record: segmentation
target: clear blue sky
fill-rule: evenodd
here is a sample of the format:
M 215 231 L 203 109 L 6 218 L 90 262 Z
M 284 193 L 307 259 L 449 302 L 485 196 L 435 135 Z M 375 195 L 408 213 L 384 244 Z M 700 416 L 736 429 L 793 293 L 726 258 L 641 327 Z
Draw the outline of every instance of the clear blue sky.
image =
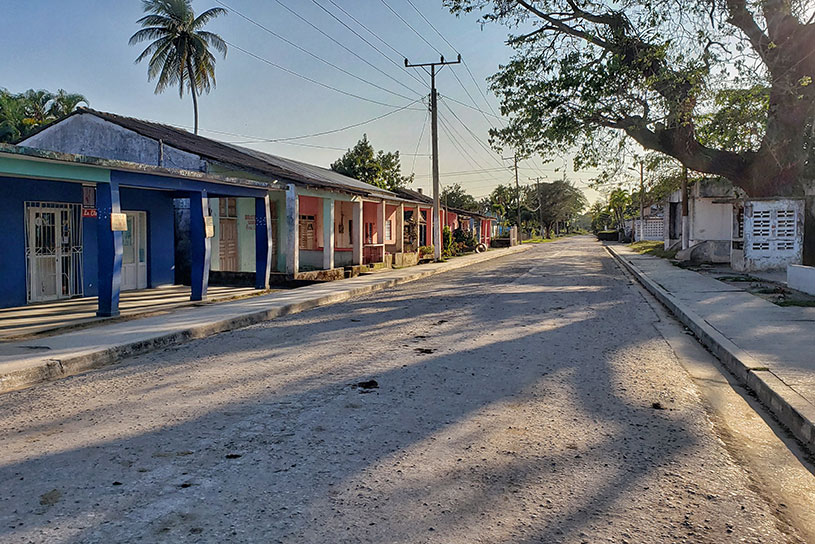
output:
M 146 64 L 133 64 L 141 49 L 127 45 L 142 12 L 139 0 L 31 0 L 24 2 L 1 0 L 0 33 L 6 48 L 0 59 L 0 85 L 16 93 L 29 88 L 62 89 L 87 95 L 92 108 L 187 127 L 192 126 L 192 105 L 188 95 L 181 101 L 176 90 L 156 96 L 146 76 Z M 326 0 L 318 2 L 347 23 L 387 55 L 380 54 L 309 0 L 222 0 L 227 5 L 314 54 L 367 81 L 411 99 L 403 98 L 376 88 L 339 71 L 302 52 L 232 12 L 212 22 L 209 27 L 232 44 L 314 80 L 375 101 L 402 107 L 428 93 L 429 76 L 412 68 L 424 83 L 414 80 L 395 51 L 407 55 L 412 63 L 437 60 L 436 48 L 452 60 L 456 54 L 405 0 L 333 0 L 389 44 L 383 44 Z M 339 150 L 251 140 L 285 138 L 336 129 L 391 112 L 394 108 L 343 95 L 282 71 L 233 47 L 216 66 L 217 88 L 200 100 L 202 135 L 325 166 L 343 153 Z M 490 112 L 482 91 L 496 112 L 499 108 L 485 81 L 512 53 L 504 43 L 508 29 L 489 24 L 482 29 L 474 16 L 456 18 L 443 8 L 440 0 L 411 1 L 462 55 L 480 87 L 480 91 L 464 66 L 446 67 L 438 77 L 439 92 L 467 104 L 474 104 L 452 73 L 454 69 L 479 109 Z M 500 157 L 485 150 L 489 125 L 500 122 L 448 100 L 447 104 L 460 121 L 442 104 L 440 135 L 442 184 L 458 182 L 479 198 L 496 185 L 514 179 L 510 170 L 501 170 Z M 429 117 L 421 103 L 366 125 L 330 135 L 297 140 L 296 143 L 347 149 L 366 133 L 376 148 L 401 151 L 403 172 L 416 171 L 416 187 L 429 188 Z M 539 159 L 522 163 L 521 182 L 539 174 L 557 178 L 562 159 L 546 165 Z M 382 74 L 286 10 L 283 3 L 389 76 Z M 221 4 L 216 0 L 193 0 L 196 12 Z M 434 47 L 430 46 L 387 8 L 388 4 Z M 591 175 L 584 173 L 569 177 L 585 179 Z M 205 130 L 225 131 L 236 135 L 219 134 Z M 490 171 L 455 175 L 451 172 Z

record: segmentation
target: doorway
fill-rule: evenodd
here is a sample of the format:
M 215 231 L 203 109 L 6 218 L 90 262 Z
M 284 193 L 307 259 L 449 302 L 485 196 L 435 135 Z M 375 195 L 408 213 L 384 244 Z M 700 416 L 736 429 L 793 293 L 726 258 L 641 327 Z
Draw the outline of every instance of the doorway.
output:
M 75 204 L 44 202 L 25 202 L 27 284 L 27 302 L 41 302 L 83 295 L 81 205 Z
M 237 214 L 237 198 L 219 198 L 219 270 L 236 272 L 239 271 L 238 258 L 238 237 Z
M 127 231 L 122 233 L 122 243 L 123 251 L 121 285 L 121 290 L 147 289 L 147 236 L 146 232 L 147 228 L 146 212 L 140 211 L 125 211 L 127 222 Z

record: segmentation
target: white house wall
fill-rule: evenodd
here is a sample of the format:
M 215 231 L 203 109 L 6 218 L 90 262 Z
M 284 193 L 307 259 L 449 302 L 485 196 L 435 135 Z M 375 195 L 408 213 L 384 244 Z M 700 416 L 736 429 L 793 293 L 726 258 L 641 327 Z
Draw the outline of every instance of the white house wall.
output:
M 689 210 L 691 223 L 690 228 L 691 245 L 705 241 L 729 241 L 731 233 L 732 209 L 732 203 L 714 203 L 714 199 L 706 198 L 693 198 Z
M 38 133 L 23 141 L 20 145 L 45 150 L 84 155 L 101 158 L 125 161 L 148 165 L 196 171 L 203 171 L 206 165 L 199 156 L 164 145 L 162 161 L 160 147 L 157 141 L 90 114 L 77 114 Z

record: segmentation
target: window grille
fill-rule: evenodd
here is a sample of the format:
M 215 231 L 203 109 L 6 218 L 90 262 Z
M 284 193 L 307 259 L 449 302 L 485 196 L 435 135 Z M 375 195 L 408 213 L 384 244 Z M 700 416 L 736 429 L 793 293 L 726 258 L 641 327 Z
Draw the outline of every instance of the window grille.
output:
M 310 250 L 315 249 L 315 216 L 311 215 L 300 215 L 299 220 L 299 243 L 300 249 Z
M 83 269 L 83 247 L 82 208 L 80 204 L 28 201 L 24 203 L 25 213 L 25 243 L 27 300 L 30 302 L 82 296 L 84 292 Z
M 760 210 L 758 211 L 754 211 L 753 218 L 753 237 L 769 237 L 771 233 L 771 210 Z
M 777 210 L 777 238 L 794 238 L 796 234 L 796 225 L 795 210 Z

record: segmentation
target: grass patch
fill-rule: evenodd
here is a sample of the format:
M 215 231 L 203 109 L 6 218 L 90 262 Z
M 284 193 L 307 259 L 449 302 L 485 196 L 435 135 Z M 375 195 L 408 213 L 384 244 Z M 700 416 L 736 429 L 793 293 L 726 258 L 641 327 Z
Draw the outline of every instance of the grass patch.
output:
M 801 300 L 788 299 L 775 302 L 778 306 L 789 307 L 815 307 L 815 300 Z
M 553 242 L 558 238 L 532 238 L 532 239 L 521 241 L 521 244 L 533 244 L 546 243 Z
M 664 243 L 660 241 L 640 241 L 629 244 L 629 247 L 638 254 L 645 254 L 668 259 L 672 259 L 676 256 L 677 250 L 666 251 L 664 248 Z

